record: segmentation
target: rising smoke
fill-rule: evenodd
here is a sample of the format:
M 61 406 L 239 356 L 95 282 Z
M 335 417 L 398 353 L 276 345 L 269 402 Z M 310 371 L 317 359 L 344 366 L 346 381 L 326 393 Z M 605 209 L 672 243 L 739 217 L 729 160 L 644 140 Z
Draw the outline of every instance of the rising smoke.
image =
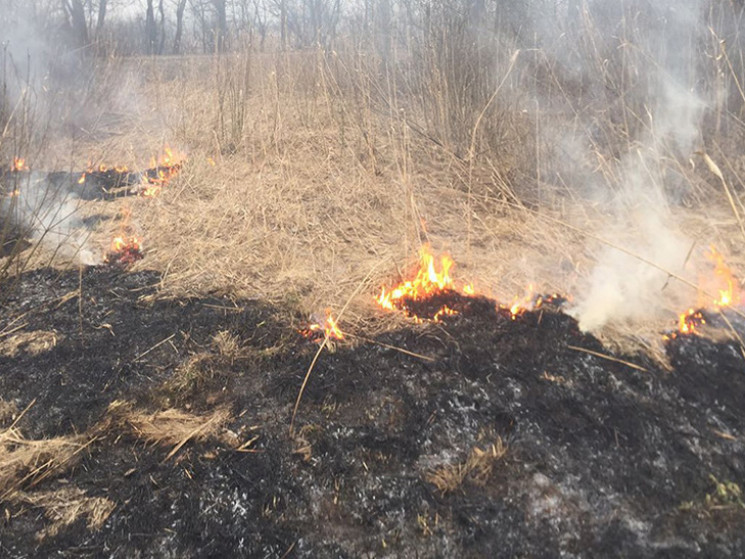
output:
M 33 159 L 35 155 L 51 164 L 55 163 L 49 153 L 45 153 L 50 139 L 67 134 L 71 116 L 85 113 L 86 96 L 79 93 L 81 84 L 89 83 L 92 74 L 81 53 L 64 47 L 65 43 L 59 28 L 44 20 L 35 3 L 6 0 L 0 4 L 0 54 L 2 65 L 0 76 L 0 123 L 7 133 L 0 141 L 0 156 L 5 164 L 17 157 Z M 58 173 L 4 171 L 0 165 L 0 233 L 12 231 L 12 237 L 26 238 L 35 243 L 40 243 L 57 256 L 79 259 L 82 264 L 96 264 L 100 261 L 87 247 L 88 232 L 79 216 L 79 199 L 72 193 L 76 180 L 69 176 L 60 182 Z
M 627 11 L 624 15 L 625 44 L 618 46 L 629 50 L 627 73 L 645 84 L 643 114 L 635 114 L 644 124 L 618 164 L 619 187 L 608 196 L 592 196 L 606 199 L 602 209 L 608 219 L 596 235 L 616 246 L 604 245 L 597 255 L 597 263 L 572 310 L 584 330 L 594 330 L 608 323 L 653 316 L 662 310 L 662 292 L 669 279 L 669 273 L 685 275 L 683 268 L 692 243 L 672 220 L 667 194 L 671 188 L 671 174 L 666 171 L 664 162 L 683 157 L 688 158 L 699 142 L 701 117 L 707 102 L 695 91 L 697 48 L 701 35 L 705 30 L 701 1 L 660 0 L 644 5 L 643 19 L 640 12 Z M 591 8 L 602 10 L 609 2 L 591 2 Z M 595 184 L 592 188 L 607 193 L 608 184 Z

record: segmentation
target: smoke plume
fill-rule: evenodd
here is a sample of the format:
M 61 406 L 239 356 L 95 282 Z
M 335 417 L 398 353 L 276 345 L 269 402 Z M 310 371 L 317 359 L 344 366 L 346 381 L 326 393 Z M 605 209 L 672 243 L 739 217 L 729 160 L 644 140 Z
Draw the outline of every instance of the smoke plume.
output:
M 697 39 L 704 29 L 700 1 L 663 0 L 646 5 L 644 22 L 636 21 L 623 48 L 636 50 L 629 59 L 628 75 L 641 76 L 646 86 L 645 114 L 638 115 L 644 122 L 638 137 L 631 143 L 631 147 L 621 158 L 617 168 L 620 178 L 619 188 L 605 199 L 606 224 L 596 235 L 610 242 L 597 253 L 597 263 L 581 292 L 585 295 L 578 300 L 573 311 L 583 329 L 594 330 L 609 322 L 653 316 L 661 310 L 661 292 L 669 278 L 665 271 L 680 275 L 691 243 L 672 220 L 667 194 L 671 173 L 666 173 L 664 161 L 690 155 L 699 139 L 699 123 L 706 104 L 695 91 L 696 75 L 695 59 Z M 595 185 L 595 189 L 607 190 L 607 185 Z

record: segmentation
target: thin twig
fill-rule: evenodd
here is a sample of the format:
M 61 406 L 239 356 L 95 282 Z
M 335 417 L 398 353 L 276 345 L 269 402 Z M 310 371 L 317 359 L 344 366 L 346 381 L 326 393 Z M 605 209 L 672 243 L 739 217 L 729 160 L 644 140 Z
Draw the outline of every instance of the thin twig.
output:
M 153 346 L 147 350 L 136 357 L 133 361 L 137 361 L 157 348 L 170 340 L 175 337 L 175 333 L 163 340 L 157 343 Z
M 649 370 L 636 364 L 601 353 L 591 350 L 584 348 L 571 345 L 567 345 L 566 347 L 573 350 L 586 353 L 603 359 L 625 365 L 631 368 L 644 372 L 649 372 Z
M 745 224 L 735 203 L 734 196 L 719 167 L 709 156 L 706 152 L 700 152 L 708 168 L 720 181 L 741 231 L 745 239 Z
M 365 342 L 375 344 L 387 349 L 389 349 L 400 352 L 404 354 L 430 362 L 435 362 L 438 360 L 435 358 L 420 354 L 395 346 L 362 336 L 361 335 L 345 333 L 345 335 L 351 337 L 356 338 Z
M 298 393 L 294 406 L 291 418 L 289 429 L 290 436 L 294 435 L 294 424 L 297 412 L 305 389 L 309 380 L 312 371 L 320 355 L 325 347 L 327 347 L 329 339 L 328 332 L 325 332 L 325 336 L 323 341 L 319 347 L 306 373 Z M 361 281 L 353 292 L 349 297 L 340 311 L 337 316 L 337 322 L 339 321 L 354 297 L 358 294 L 377 268 L 380 266 L 380 262 L 375 265 Z

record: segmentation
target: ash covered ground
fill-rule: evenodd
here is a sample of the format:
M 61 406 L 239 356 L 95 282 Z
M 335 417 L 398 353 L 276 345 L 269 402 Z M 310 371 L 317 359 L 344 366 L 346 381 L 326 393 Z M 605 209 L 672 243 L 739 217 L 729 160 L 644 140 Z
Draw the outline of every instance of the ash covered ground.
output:
M 295 397 L 318 346 L 297 334 L 303 320 L 294 310 L 221 297 L 175 300 L 156 298 L 159 274 L 146 271 L 129 273 L 113 268 L 89 268 L 79 273 L 39 270 L 23 274 L 4 296 L 0 319 L 0 398 L 17 411 L 0 415 L 0 432 L 13 425 L 28 441 L 70 436 L 86 442 L 73 460 L 40 476 L 31 471 L 12 483 L 1 504 L 0 556 L 13 557 L 745 557 L 744 510 L 739 489 L 745 481 L 744 425 L 745 369 L 738 344 L 682 335 L 667 344 L 672 370 L 663 370 L 642 356 L 616 356 L 645 368 L 645 372 L 577 349 L 610 354 L 595 338 L 581 333 L 573 319 L 551 307 L 511 318 L 486 300 L 476 300 L 465 313 L 438 324 L 416 325 L 377 336 L 373 341 L 340 342 L 320 355 L 304 395 L 293 434 L 287 431 Z M 162 444 L 130 422 L 110 420 L 121 407 L 154 417 L 169 410 L 198 419 L 225 409 L 219 431 L 206 438 L 194 432 Z M 111 504 L 95 523 L 83 513 L 60 521 L 63 504 L 51 505 L 36 497 L 66 492 Z M 381 344 L 402 348 L 430 359 L 409 356 Z

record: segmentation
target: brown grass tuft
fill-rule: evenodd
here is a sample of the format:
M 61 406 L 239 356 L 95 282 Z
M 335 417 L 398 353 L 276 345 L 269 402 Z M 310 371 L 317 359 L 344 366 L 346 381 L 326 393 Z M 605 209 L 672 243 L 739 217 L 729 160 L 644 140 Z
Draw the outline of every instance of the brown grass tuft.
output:
M 170 409 L 150 413 L 137 409 L 129 402 L 116 401 L 109 405 L 107 429 L 123 429 L 129 431 L 134 435 L 150 443 L 162 446 L 174 446 L 167 459 L 190 440 L 203 441 L 210 439 L 221 439 L 224 426 L 230 420 L 231 415 L 228 409 L 221 407 L 208 414 L 200 415 L 191 414 L 177 409 Z
M 4 500 L 15 491 L 24 487 L 35 485 L 46 478 L 57 475 L 73 467 L 78 461 L 82 452 L 92 441 L 83 435 L 66 436 L 47 439 L 34 440 L 25 438 L 17 427 L 13 426 L 0 432 L 0 501 Z
M 12 358 L 22 353 L 33 355 L 38 355 L 55 347 L 58 341 L 57 334 L 53 332 L 41 330 L 27 332 L 19 332 L 4 339 L 0 339 L 0 355 Z
M 451 493 L 461 487 L 467 480 L 479 485 L 485 484 L 492 472 L 495 464 L 505 456 L 507 449 L 500 436 L 496 441 L 484 449 L 475 447 L 464 462 L 436 467 L 425 475 L 425 480 L 434 485 L 441 494 Z
M 95 531 L 100 529 L 116 507 L 115 503 L 104 497 L 90 497 L 82 490 L 76 487 L 66 487 L 61 489 L 29 493 L 18 492 L 13 495 L 13 502 L 23 504 L 42 509 L 44 516 L 51 523 L 36 535 L 38 540 L 56 536 L 62 529 L 72 524 L 80 518 L 84 516 L 88 530 Z

